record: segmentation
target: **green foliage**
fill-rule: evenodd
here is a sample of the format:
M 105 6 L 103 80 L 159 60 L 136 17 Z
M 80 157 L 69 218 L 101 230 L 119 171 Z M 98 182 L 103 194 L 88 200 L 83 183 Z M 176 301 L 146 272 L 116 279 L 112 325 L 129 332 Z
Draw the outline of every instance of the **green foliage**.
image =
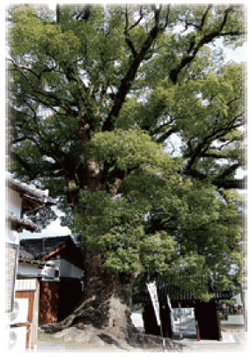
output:
M 244 165 L 244 68 L 243 64 L 225 63 L 222 54 L 216 50 L 216 39 L 223 38 L 225 46 L 236 47 L 242 44 L 245 24 L 242 7 L 233 5 L 167 5 L 156 7 L 151 5 L 111 6 L 60 5 L 57 15 L 45 5 L 14 6 L 9 33 L 9 120 L 7 130 L 10 158 L 8 168 L 24 181 L 36 183 L 42 188 L 49 188 L 51 197 L 61 197 L 61 207 L 66 213 L 65 222 L 70 222 L 73 231 L 81 234 L 84 243 L 88 248 L 105 252 L 105 266 L 118 274 L 139 278 L 148 271 L 166 276 L 198 272 L 208 276 L 216 273 L 216 285 L 222 289 L 239 276 L 242 259 L 242 202 L 232 190 L 242 188 L 243 181 L 235 177 L 237 170 Z M 208 300 L 211 296 L 193 279 L 192 286 L 195 296 Z M 234 266 L 236 274 L 230 274 Z M 48 221 L 53 217 L 47 213 Z
M 166 271 L 176 258 L 177 259 L 174 239 L 165 232 L 161 231 L 151 235 L 145 234 L 145 211 L 138 211 L 138 206 L 129 204 L 125 198 L 112 199 L 109 194 L 99 191 L 95 193 L 86 190 L 81 193 L 81 208 L 76 209 L 74 224 L 72 228 L 78 231 L 84 232 L 85 243 L 90 248 L 97 250 L 106 252 L 106 266 L 114 271 L 137 275 L 152 269 L 162 273 Z
M 103 162 L 111 163 L 115 160 L 117 167 L 121 170 L 126 171 L 134 167 L 138 167 L 147 168 L 153 170 L 157 173 L 157 170 L 161 170 L 162 173 L 170 173 L 174 168 L 176 172 L 177 167 L 170 156 L 163 152 L 163 148 L 153 141 L 149 135 L 138 128 L 137 128 L 126 131 L 121 129 L 116 129 L 111 132 L 100 132 L 94 135 L 89 145 L 88 154 L 89 152 L 90 157 L 94 157 L 100 163 L 105 163 Z

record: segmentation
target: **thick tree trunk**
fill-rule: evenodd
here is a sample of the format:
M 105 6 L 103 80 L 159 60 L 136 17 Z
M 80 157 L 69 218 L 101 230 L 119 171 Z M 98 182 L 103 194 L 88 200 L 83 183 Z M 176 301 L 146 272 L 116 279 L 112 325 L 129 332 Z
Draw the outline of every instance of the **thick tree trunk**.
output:
M 130 309 L 125 302 L 127 298 L 126 294 L 129 290 L 125 289 L 120 289 L 118 282 L 113 274 L 104 267 L 104 254 L 96 251 L 87 252 L 86 282 L 82 301 L 72 314 L 59 323 L 46 325 L 41 326 L 45 331 L 54 333 L 62 331 L 59 337 L 63 333 L 67 340 L 67 335 L 72 335 L 72 332 L 80 334 L 84 331 L 85 335 L 91 332 L 92 336 L 95 335 L 95 338 L 104 339 L 105 342 L 109 341 L 118 346 L 123 346 L 128 343 L 134 343 L 138 332 L 134 326 L 130 317 L 131 313 Z M 77 338 L 79 342 L 79 335 Z
M 55 324 L 43 325 L 42 328 L 47 332 L 54 333 L 58 336 L 67 340 L 86 341 L 86 335 L 95 336 L 95 343 L 99 343 L 101 340 L 107 343 L 122 347 L 127 344 L 137 344 L 138 331 L 133 324 L 130 317 L 131 313 L 128 303 L 130 300 L 131 289 L 127 288 L 128 279 L 121 274 L 117 276 L 105 267 L 105 252 L 90 250 L 85 246 L 85 285 L 82 300 L 72 314 L 62 321 Z M 93 192 L 104 189 L 99 164 L 96 160 L 91 158 L 88 152 L 85 152 L 85 171 L 87 187 Z M 85 149 L 85 144 L 89 139 L 87 132 L 88 127 L 79 122 L 79 128 L 76 133 L 82 142 Z M 113 185 L 108 185 L 110 195 L 114 197 L 123 181 L 120 177 L 115 179 Z
M 77 323 L 81 322 L 86 323 L 91 323 L 94 327 L 103 329 L 104 328 L 118 326 L 120 322 L 119 318 L 122 317 L 122 323 L 127 322 L 129 311 L 125 303 L 126 299 L 126 289 L 123 290 L 123 295 L 119 289 L 119 283 L 113 273 L 104 267 L 105 259 L 105 253 L 96 251 L 87 251 L 86 254 L 85 284 L 83 308 L 82 312 L 77 315 L 76 319 L 74 319 L 73 323 Z M 119 306 L 119 310 L 120 317 L 116 315 L 116 311 L 114 311 L 114 305 Z

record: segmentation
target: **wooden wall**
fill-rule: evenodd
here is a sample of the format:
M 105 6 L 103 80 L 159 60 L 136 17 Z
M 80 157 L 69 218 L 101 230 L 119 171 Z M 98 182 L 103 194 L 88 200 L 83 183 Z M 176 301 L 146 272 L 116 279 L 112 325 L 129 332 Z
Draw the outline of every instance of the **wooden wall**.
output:
M 38 279 L 35 279 L 35 287 L 30 288 L 27 283 L 23 285 L 23 290 L 19 290 L 15 292 L 15 297 L 18 298 L 25 298 L 29 300 L 27 321 L 31 324 L 27 326 L 26 342 L 26 347 L 29 347 L 31 343 L 31 347 L 36 348 L 37 344 L 37 336 L 38 320 L 37 316 L 39 305 L 39 290 L 40 284 Z M 20 323 L 20 326 L 25 326 L 27 325 L 21 325 Z M 33 329 L 33 333 L 32 331 L 31 329 Z M 28 283 L 28 279 L 27 282 Z
M 82 286 L 79 279 L 65 279 L 61 278 L 59 282 L 51 282 L 41 281 L 40 292 L 40 303 L 39 320 L 39 324 L 54 323 L 62 320 L 70 314 L 74 309 L 82 296 Z
M 59 282 L 55 282 L 41 281 L 40 286 L 40 298 L 39 319 L 39 324 L 41 324 L 57 322 L 58 305 L 59 299 L 59 292 L 60 284 Z

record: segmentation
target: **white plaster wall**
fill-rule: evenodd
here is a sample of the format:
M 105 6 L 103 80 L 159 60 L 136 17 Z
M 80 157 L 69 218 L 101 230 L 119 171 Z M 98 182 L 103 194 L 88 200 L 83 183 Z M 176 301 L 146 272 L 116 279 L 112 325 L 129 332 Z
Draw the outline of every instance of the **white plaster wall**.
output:
M 18 245 L 19 243 L 19 233 L 15 231 L 11 230 L 11 224 L 10 222 L 6 222 L 5 231 L 5 241 L 11 243 Z
M 23 263 L 19 263 L 18 266 L 18 275 L 22 275 L 26 276 L 37 277 L 38 273 L 39 275 L 40 270 L 37 265 Z
M 60 277 L 71 278 L 76 278 L 81 279 L 83 270 L 82 270 L 70 263 L 63 259 L 59 260 L 55 260 L 54 262 L 56 262 L 59 267 L 60 271 Z
M 11 189 L 8 189 L 7 201 L 6 206 L 6 211 L 11 213 L 15 215 L 19 219 L 21 215 L 21 208 L 22 200 L 19 193 Z M 15 231 L 11 230 L 11 224 L 10 222 L 6 222 L 5 229 L 5 238 L 6 242 L 14 243 L 15 244 L 19 244 L 19 235 L 20 234 Z
M 7 211 L 13 213 L 17 218 L 21 218 L 21 208 L 22 200 L 19 193 L 11 189 L 8 189 L 8 196 L 7 207 Z

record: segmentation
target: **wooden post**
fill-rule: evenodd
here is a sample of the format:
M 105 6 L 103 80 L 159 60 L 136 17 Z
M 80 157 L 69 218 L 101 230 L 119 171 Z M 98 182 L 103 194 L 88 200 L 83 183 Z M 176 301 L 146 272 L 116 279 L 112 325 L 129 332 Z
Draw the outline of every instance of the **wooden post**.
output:
M 162 324 L 163 334 L 164 337 L 171 338 L 172 340 L 173 333 L 171 324 L 171 320 L 170 313 L 171 313 L 169 308 L 168 305 L 167 306 L 163 308 L 161 305 L 160 310 Z
M 218 340 L 221 341 L 223 340 L 223 338 L 221 330 L 220 315 L 219 317 L 218 305 L 216 305 L 216 316 L 217 320 L 218 332 Z
M 200 335 L 198 322 L 199 321 L 195 320 L 195 324 L 196 332 L 197 340 L 200 341 Z
M 34 349 L 34 351 L 37 351 L 37 344 L 38 326 L 39 308 L 40 287 L 40 284 L 39 279 L 36 279 L 36 289 L 34 299 L 33 312 L 31 336 L 31 344 Z
M 199 326 L 197 313 L 197 309 L 195 306 L 194 310 L 195 324 L 195 325 L 197 340 L 200 341 L 200 335 Z

